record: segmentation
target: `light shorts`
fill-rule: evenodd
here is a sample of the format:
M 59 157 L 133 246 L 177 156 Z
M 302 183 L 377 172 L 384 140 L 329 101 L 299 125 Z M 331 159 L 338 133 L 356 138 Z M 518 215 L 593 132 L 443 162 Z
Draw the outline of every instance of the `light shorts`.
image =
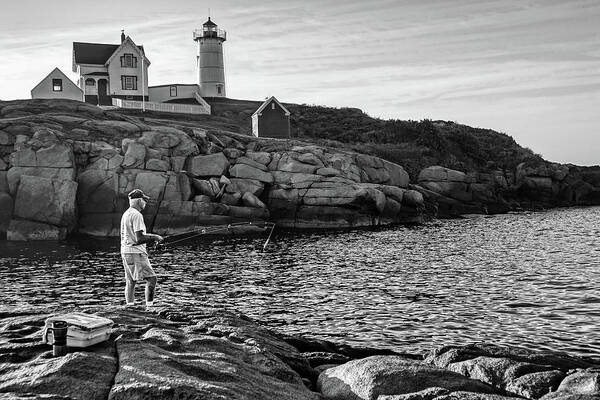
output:
M 156 277 L 156 274 L 153 269 L 146 254 L 140 253 L 122 253 L 122 256 L 125 273 L 126 280 L 131 281 L 140 281 L 152 277 Z

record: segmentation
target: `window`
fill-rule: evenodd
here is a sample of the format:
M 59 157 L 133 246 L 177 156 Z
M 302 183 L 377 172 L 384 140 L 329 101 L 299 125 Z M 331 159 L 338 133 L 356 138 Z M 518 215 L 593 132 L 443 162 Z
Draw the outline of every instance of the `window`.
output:
M 121 76 L 122 88 L 124 90 L 137 90 L 137 76 L 133 76 L 123 75 Z
M 275 110 L 275 103 L 271 103 L 271 109 L 274 110 Z
M 136 68 L 137 66 L 137 58 L 132 55 L 134 54 L 131 54 L 127 53 L 120 57 L 121 63 L 121 67 L 132 68 Z
M 217 86 L 217 90 L 218 94 L 222 94 L 222 88 L 221 86 Z
M 93 86 L 91 87 L 95 86 L 95 80 L 91 78 L 89 78 L 85 80 L 85 85 L 88 86 Z
M 170 96 L 172 97 L 176 97 L 177 95 L 177 86 L 170 86 Z
M 58 91 L 63 91 L 62 80 L 63 79 L 52 79 L 52 83 L 53 91 L 57 92 Z

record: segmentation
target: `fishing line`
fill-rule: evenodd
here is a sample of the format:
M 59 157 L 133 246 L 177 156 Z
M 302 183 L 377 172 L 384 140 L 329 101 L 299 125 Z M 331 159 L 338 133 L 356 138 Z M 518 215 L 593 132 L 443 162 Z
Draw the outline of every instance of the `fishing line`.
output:
M 176 237 L 184 236 L 186 237 L 165 243 L 160 243 L 157 247 L 161 246 L 164 248 L 183 241 L 192 239 L 203 235 L 226 230 L 230 230 L 234 227 L 245 226 L 243 225 L 257 226 L 258 228 L 259 225 L 251 221 L 249 222 L 242 222 L 229 224 L 226 226 L 222 226 L 211 228 L 203 228 L 186 232 L 170 235 L 165 237 L 165 240 Z M 263 224 L 263 229 L 271 225 L 271 231 L 268 238 L 263 247 L 263 251 L 264 251 L 271 238 L 275 225 L 275 223 L 269 222 L 259 222 Z

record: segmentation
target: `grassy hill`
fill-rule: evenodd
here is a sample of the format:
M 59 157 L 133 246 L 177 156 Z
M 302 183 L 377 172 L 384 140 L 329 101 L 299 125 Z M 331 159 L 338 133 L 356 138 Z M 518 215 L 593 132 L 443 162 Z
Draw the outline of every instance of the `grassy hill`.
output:
M 356 108 L 338 108 L 292 104 L 285 104 L 291 114 L 291 130 L 294 137 L 321 145 L 349 149 L 378 156 L 404 166 L 414 180 L 422 168 L 433 165 L 440 165 L 450 168 L 465 171 L 485 171 L 501 169 L 512 169 L 518 164 L 524 161 L 541 160 L 541 156 L 534 154 L 532 150 L 519 146 L 511 136 L 488 129 L 475 128 L 451 122 L 426 120 L 420 121 L 385 120 L 371 117 Z M 238 126 L 240 133 L 251 133 L 250 117 L 262 102 L 230 99 L 209 99 L 214 117 L 223 118 Z
M 355 151 L 374 155 L 402 165 L 414 181 L 422 168 L 433 165 L 439 165 L 463 171 L 513 170 L 516 165 L 524 161 L 542 161 L 542 157 L 520 146 L 508 135 L 488 129 L 475 128 L 451 122 L 426 120 L 420 121 L 385 120 L 371 117 L 356 108 L 336 108 L 320 106 L 285 104 L 291 113 L 291 131 L 295 138 L 324 146 Z M 231 132 L 251 135 L 251 116 L 262 102 L 221 98 L 207 99 L 212 108 L 212 115 L 192 115 L 144 112 L 137 110 L 116 110 L 110 112 L 146 118 L 157 118 L 176 121 L 180 123 L 188 122 L 209 130 Z M 47 103 L 32 101 L 2 102 L 9 107 L 47 108 Z M 57 110 L 68 103 L 56 101 Z M 38 109 L 37 113 L 51 112 L 51 109 Z

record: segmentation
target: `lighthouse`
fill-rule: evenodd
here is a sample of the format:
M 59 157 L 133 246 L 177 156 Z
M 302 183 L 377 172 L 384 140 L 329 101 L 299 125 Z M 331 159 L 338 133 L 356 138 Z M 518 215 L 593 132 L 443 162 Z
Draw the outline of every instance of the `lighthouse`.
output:
M 198 29 L 193 32 L 193 38 L 197 43 L 198 48 L 197 53 L 197 61 L 198 79 L 201 97 L 226 97 L 223 51 L 223 43 L 226 39 L 226 32 L 218 27 L 210 18 L 203 24 L 202 29 Z

